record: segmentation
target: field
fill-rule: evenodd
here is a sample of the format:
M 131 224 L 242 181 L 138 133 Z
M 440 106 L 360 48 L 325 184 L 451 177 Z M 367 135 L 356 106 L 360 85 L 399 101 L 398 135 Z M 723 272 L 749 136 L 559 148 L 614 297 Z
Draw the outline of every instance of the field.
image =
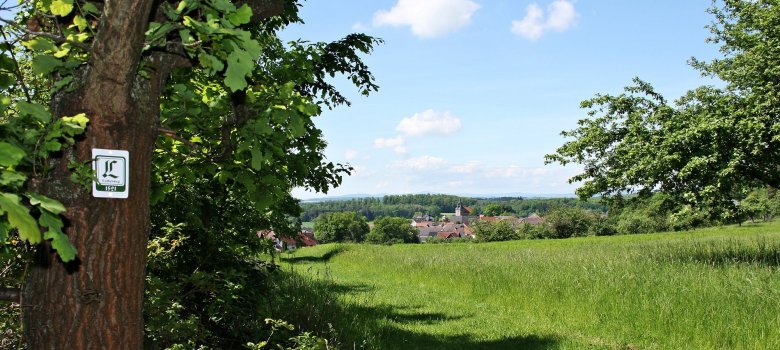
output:
M 287 286 L 301 291 L 288 305 L 300 325 L 332 329 L 342 348 L 417 349 L 780 349 L 780 223 L 735 227 L 714 228 L 683 233 L 506 242 L 483 244 L 434 244 L 383 246 L 361 245 L 323 245 L 283 255 L 283 270 L 288 272 Z

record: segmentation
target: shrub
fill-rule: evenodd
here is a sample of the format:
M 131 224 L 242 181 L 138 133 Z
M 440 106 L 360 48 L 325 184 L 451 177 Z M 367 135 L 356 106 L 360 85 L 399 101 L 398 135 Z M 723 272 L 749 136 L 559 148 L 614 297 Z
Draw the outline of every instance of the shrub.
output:
M 377 244 L 417 243 L 419 242 L 417 235 L 418 232 L 416 228 L 410 226 L 409 220 L 398 217 L 383 217 L 374 221 L 374 226 L 373 228 L 366 237 L 366 241 Z
M 501 241 L 511 240 L 520 238 L 520 237 L 515 230 L 511 222 L 504 220 L 492 222 L 480 221 L 473 225 L 474 232 L 478 240 L 482 242 Z
M 562 207 L 552 208 L 545 217 L 545 225 L 547 226 L 549 238 L 566 238 L 580 236 L 586 236 L 589 232 L 589 228 L 593 220 L 593 215 L 585 209 L 578 207 Z

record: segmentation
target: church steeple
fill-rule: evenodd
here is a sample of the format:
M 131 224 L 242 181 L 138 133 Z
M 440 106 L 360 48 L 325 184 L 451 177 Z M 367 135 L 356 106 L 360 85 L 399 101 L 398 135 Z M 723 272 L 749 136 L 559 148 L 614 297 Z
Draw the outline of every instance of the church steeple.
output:
M 463 206 L 462 205 L 462 200 L 459 200 L 459 201 L 455 209 L 455 216 L 463 216 L 462 213 Z

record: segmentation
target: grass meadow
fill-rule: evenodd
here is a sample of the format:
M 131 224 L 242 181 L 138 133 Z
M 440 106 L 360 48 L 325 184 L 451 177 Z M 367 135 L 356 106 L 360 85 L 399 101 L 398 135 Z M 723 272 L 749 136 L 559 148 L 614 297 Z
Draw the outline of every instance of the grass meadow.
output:
M 780 349 L 780 222 L 732 227 L 711 228 L 682 233 L 485 243 L 431 244 L 383 246 L 371 245 L 323 245 L 280 256 L 285 277 L 279 281 L 282 288 L 296 288 L 285 305 L 286 313 L 302 327 L 331 330 L 329 335 L 338 339 L 342 349 L 364 348 L 371 349 Z

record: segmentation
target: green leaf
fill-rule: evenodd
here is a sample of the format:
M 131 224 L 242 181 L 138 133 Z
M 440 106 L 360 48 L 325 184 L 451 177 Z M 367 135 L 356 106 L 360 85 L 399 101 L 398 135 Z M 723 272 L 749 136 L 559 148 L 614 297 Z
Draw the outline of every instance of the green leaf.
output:
M 15 186 L 19 186 L 23 185 L 27 178 L 25 174 L 14 171 L 5 169 L 0 176 L 0 185 L 4 186 L 8 186 L 10 185 Z
M 316 104 L 310 103 L 303 103 L 299 105 L 298 106 L 298 110 L 308 116 L 315 116 L 319 114 L 319 108 Z
M 12 228 L 16 228 L 18 230 L 20 238 L 27 241 L 32 244 L 36 244 L 42 241 L 41 234 L 38 226 L 26 207 L 21 204 L 19 197 L 13 194 L 5 193 L 0 193 L 0 209 L 7 214 L 8 222 Z
M 83 17 L 80 15 L 76 15 L 73 20 L 73 24 L 82 32 L 87 28 L 88 24 L 87 20 Z
M 225 75 L 224 84 L 233 92 L 244 89 L 247 85 L 246 78 L 252 71 L 254 67 L 253 57 L 247 52 L 243 50 L 235 50 L 229 54 L 227 62 L 228 66 Z
M 256 148 L 255 148 L 251 150 L 251 167 L 256 170 L 261 170 L 263 166 L 264 159 L 262 151 Z
M 204 52 L 201 52 L 198 56 L 201 65 L 205 70 L 207 74 L 212 75 L 222 71 L 224 69 L 224 65 L 221 60 L 214 56 Z
M 30 203 L 33 205 L 39 206 L 48 211 L 56 215 L 63 214 L 66 210 L 63 204 L 56 200 L 50 198 L 43 195 L 32 193 L 26 193 L 26 196 L 30 199 Z
M 35 118 L 44 123 L 47 123 L 52 120 L 52 116 L 50 112 L 43 106 L 37 103 L 29 103 L 25 101 L 19 101 L 17 104 L 20 113 L 23 115 L 31 116 Z
M 231 2 L 224 0 L 208 0 L 209 5 L 215 9 L 221 12 L 230 12 L 235 11 L 235 4 L 234 6 Z
M 43 156 L 44 156 L 49 152 L 56 152 L 61 150 L 62 148 L 62 144 L 56 140 L 49 140 L 42 143 L 40 148 L 42 155 Z
M 176 11 L 180 13 L 187 7 L 188 3 L 186 0 L 182 0 L 178 5 L 176 9 Z
M 90 2 L 86 2 L 80 6 L 83 12 L 93 14 L 100 14 L 100 12 L 96 6 L 92 3 Z
M 15 70 L 15 65 L 14 61 L 10 56 L 3 54 L 1 55 L 0 56 L 0 69 L 3 69 L 9 72 L 11 72 Z
M 250 20 L 253 13 L 250 7 L 246 4 L 242 5 L 237 11 L 228 15 L 227 18 L 233 25 L 237 26 L 249 23 Z
M 51 55 L 45 54 L 41 54 L 43 55 L 38 55 L 33 58 L 32 63 L 33 72 L 42 75 L 46 75 L 51 73 L 63 65 L 63 62 L 57 58 Z
M 58 50 L 57 46 L 49 39 L 41 37 L 37 37 L 22 43 L 25 47 L 31 50 L 38 52 L 54 52 Z
M 50 10 L 52 14 L 59 16 L 64 17 L 68 15 L 72 12 L 73 8 L 73 0 L 53 0 L 50 6 Z
M 8 233 L 10 229 L 6 222 L 4 221 L 0 221 L 0 245 L 4 244 L 6 241 L 8 237 Z
M 70 84 L 73 80 L 73 76 L 69 75 L 57 81 L 53 84 L 54 90 L 54 91 L 58 91 L 64 87 Z
M 13 85 L 16 81 L 16 77 L 12 74 L 4 73 L 0 73 L 0 89 L 4 89 L 9 87 Z
M 57 252 L 63 262 L 68 262 L 76 258 L 77 252 L 75 248 L 68 239 L 67 235 L 62 232 L 63 224 L 62 220 L 58 216 L 43 210 L 39 222 L 43 226 L 49 228 L 44 234 L 44 238 L 52 240 L 52 246 Z
M 72 128 L 76 129 L 77 132 L 83 131 L 89 121 L 85 113 L 80 113 L 70 117 L 64 117 L 60 119 L 63 123 Z
M 65 43 L 60 46 L 60 47 L 61 48 L 54 52 L 53 56 L 57 58 L 62 58 L 66 56 L 70 53 L 70 45 L 69 43 Z
M 26 154 L 24 150 L 12 144 L 5 142 L 0 142 L 0 165 L 8 167 L 17 165 L 24 158 Z

